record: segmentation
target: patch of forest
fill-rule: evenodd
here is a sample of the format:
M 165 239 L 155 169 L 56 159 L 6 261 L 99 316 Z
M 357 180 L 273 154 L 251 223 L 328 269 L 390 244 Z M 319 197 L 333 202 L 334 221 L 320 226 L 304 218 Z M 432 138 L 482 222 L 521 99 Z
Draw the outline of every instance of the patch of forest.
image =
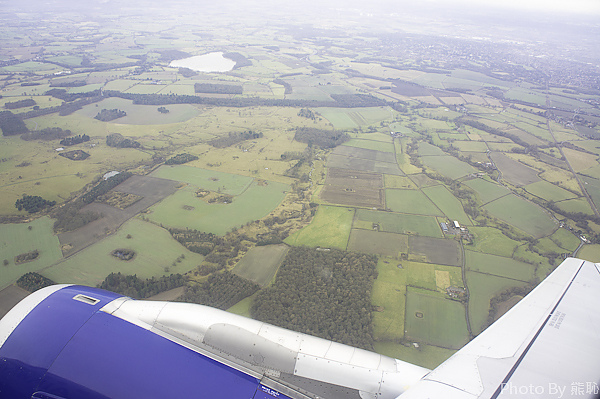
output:
M 119 148 L 138 148 L 142 145 L 137 141 L 127 138 L 123 137 L 120 133 L 114 133 L 108 135 L 106 139 L 106 144 L 109 146 Z
M 223 57 L 226 58 L 230 59 L 236 63 L 233 69 L 238 69 L 247 66 L 251 66 L 252 62 L 243 55 L 239 53 L 235 52 L 228 52 L 223 54 Z
M 195 93 L 223 94 L 243 94 L 243 87 L 240 85 L 218 84 L 210 83 L 195 83 L 194 86 Z
M 243 299 L 255 293 L 261 287 L 255 283 L 240 277 L 228 271 L 223 271 L 225 272 L 212 274 L 204 283 L 186 286 L 184 294 L 177 299 L 181 301 L 195 303 L 209 306 L 221 309 L 227 309 Z
M 24 194 L 23 197 L 15 202 L 15 206 L 19 211 L 24 210 L 30 213 L 37 213 L 45 208 L 54 206 L 57 202 L 46 200 L 40 196 L 33 196 Z
M 29 132 L 25 124 L 22 119 L 15 115 L 10 111 L 0 111 L 0 128 L 4 136 L 8 136 L 26 133 Z
M 221 137 L 211 140 L 209 144 L 217 148 L 223 148 L 231 146 L 243 141 L 253 139 L 257 139 L 263 137 L 263 132 L 257 132 L 249 130 L 242 132 L 229 132 L 228 136 Z
M 141 279 L 135 275 L 126 275 L 119 273 L 110 273 L 98 287 L 110 291 L 117 293 L 136 299 L 142 299 L 150 297 L 169 290 L 183 286 L 186 282 L 186 278 L 180 274 L 172 274 L 168 276 L 162 276 L 158 278 L 154 277 L 147 279 Z
M 81 87 L 86 85 L 87 83 L 83 80 L 73 80 L 69 81 L 61 80 L 54 80 L 50 82 L 50 87 L 66 87 L 70 88 L 75 87 Z
M 107 122 L 126 116 L 127 114 L 126 112 L 118 109 L 103 109 L 93 118 L 103 122 Z
M 253 318 L 285 328 L 313 335 L 338 342 L 367 349 L 373 349 L 371 304 L 370 299 L 373 281 L 377 276 L 376 266 L 378 258 L 373 255 L 335 250 L 323 250 L 301 247 L 292 247 L 279 270 L 274 284 L 258 293 L 250 309 Z
M 198 156 L 186 153 L 181 153 L 183 154 L 178 154 L 166 160 L 165 163 L 167 165 L 175 165 L 182 164 L 193 161 L 198 159 Z
M 52 280 L 47 278 L 35 272 L 28 272 L 19 278 L 16 283 L 19 287 L 25 290 L 30 292 L 34 292 L 42 288 L 52 285 L 57 284 Z
M 306 127 L 297 127 L 294 139 L 297 141 L 311 145 L 315 145 L 324 148 L 333 148 L 349 140 L 350 138 L 347 133 L 333 130 L 328 130 Z
M 66 146 L 70 146 L 78 144 L 89 141 L 90 139 L 89 135 L 84 134 L 83 135 L 79 135 L 65 138 L 60 141 L 60 145 Z
M 22 99 L 24 100 L 20 100 L 12 102 L 8 102 L 4 105 L 6 109 L 15 109 L 27 107 L 35 106 L 36 104 L 35 100 L 31 99 Z
M 159 113 L 166 114 L 170 112 L 170 110 L 163 106 L 159 107 L 158 106 L 157 110 Z
M 273 80 L 273 83 L 280 85 L 282 85 L 284 88 L 284 93 L 285 95 L 294 93 L 293 92 L 293 88 L 292 85 L 282 79 L 278 78 Z

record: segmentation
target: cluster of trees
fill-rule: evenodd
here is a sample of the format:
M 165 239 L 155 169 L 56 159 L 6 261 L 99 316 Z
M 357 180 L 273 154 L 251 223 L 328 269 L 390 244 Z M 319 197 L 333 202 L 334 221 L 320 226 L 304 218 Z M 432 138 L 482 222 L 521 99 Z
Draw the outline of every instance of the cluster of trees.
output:
M 60 141 L 60 145 L 66 146 L 70 146 L 78 144 L 89 141 L 90 139 L 89 135 L 84 134 L 83 135 L 79 135 L 65 138 Z
M 168 276 L 163 276 L 158 278 L 154 277 L 147 279 L 141 279 L 135 275 L 126 275 L 119 273 L 110 273 L 98 287 L 107 290 L 137 299 L 147 298 L 169 290 L 183 286 L 186 282 L 186 278 L 180 274 L 172 274 Z
M 23 197 L 15 202 L 15 207 L 20 211 L 25 210 L 29 213 L 35 213 L 40 211 L 45 208 L 54 206 L 57 203 L 54 201 L 50 201 L 46 200 L 40 196 L 23 195 Z
M 110 190 L 123 182 L 133 175 L 131 172 L 122 172 L 120 173 L 100 182 L 95 186 L 88 192 L 81 197 L 82 201 L 86 204 L 89 204 L 96 200 L 98 197 L 105 194 Z
M 217 84 L 211 83 L 195 83 L 194 87 L 195 93 L 225 94 L 243 94 L 243 89 L 242 85 Z
M 136 253 L 133 250 L 129 249 L 116 249 L 111 252 L 111 255 L 121 260 L 127 261 L 133 259 Z
M 8 102 L 4 105 L 6 109 L 15 109 L 27 107 L 35 106 L 36 104 L 35 100 L 31 99 L 22 99 L 24 100 L 20 100 L 12 102 Z
M 107 122 L 126 116 L 127 114 L 126 112 L 118 109 L 102 109 L 94 118 L 101 121 L 106 122 Z
M 47 141 L 52 140 L 61 139 L 73 133 L 69 130 L 64 130 L 58 127 L 53 127 L 51 128 L 46 128 L 36 131 L 26 133 L 21 136 L 21 139 L 28 141 L 33 140 L 45 140 Z
M 180 67 L 178 71 L 178 73 L 182 75 L 183 77 L 188 78 L 192 77 L 198 74 L 197 73 L 197 72 L 185 67 Z
M 10 111 L 0 111 L 0 128 L 4 136 L 7 136 L 20 134 L 27 133 L 28 131 L 27 127 L 22 119 L 15 115 Z
M 198 156 L 190 154 L 184 153 L 180 154 L 178 154 L 166 160 L 165 163 L 167 165 L 175 165 L 182 164 L 193 161 L 198 159 Z
M 221 245 L 225 242 L 224 238 L 218 236 L 212 233 L 207 233 L 196 230 L 171 228 L 169 231 L 172 236 L 176 240 L 190 251 L 204 255 L 208 255 L 216 245 Z
M 350 138 L 347 133 L 333 130 L 325 130 L 307 127 L 297 127 L 294 139 L 300 142 L 318 146 L 322 148 L 333 148 L 349 140 Z
M 208 143 L 217 148 L 223 148 L 231 146 L 246 140 L 262 138 L 264 133 L 260 132 L 257 132 L 250 130 L 242 132 L 229 132 L 228 136 L 220 137 L 212 140 Z
M 158 107 L 157 110 L 159 113 L 166 114 L 170 112 L 170 110 L 163 106 L 162 107 Z
M 138 148 L 142 145 L 137 141 L 127 138 L 123 137 L 120 133 L 112 133 L 107 136 L 106 141 L 107 145 L 112 147 L 121 148 Z
M 291 248 L 278 272 L 274 285 L 259 292 L 255 298 L 250 310 L 253 318 L 279 326 L 362 348 L 369 349 L 373 347 L 370 294 L 373 280 L 377 277 L 376 267 L 377 259 L 374 255 L 348 252 L 334 249 L 323 250 L 301 247 Z
M 45 91 L 45 95 L 49 95 L 66 102 L 71 102 L 83 98 L 96 98 L 98 102 L 102 98 L 102 94 L 100 90 L 97 90 L 86 92 L 70 93 L 63 89 L 55 88 L 50 90 L 46 92 Z
M 228 52 L 223 54 L 223 57 L 226 58 L 230 59 L 236 63 L 234 67 L 234 69 L 239 69 L 239 68 L 252 65 L 252 62 L 243 55 L 239 53 L 235 52 Z
M 79 212 L 84 206 L 93 202 L 100 196 L 106 194 L 108 191 L 132 176 L 132 172 L 123 172 L 118 174 L 100 182 L 89 191 L 77 199 L 55 210 L 51 216 L 56 219 L 54 226 L 55 232 L 64 231 L 73 231 L 93 221 L 98 219 L 101 215 L 95 212 L 88 211 L 84 212 Z
M 243 299 L 253 294 L 260 288 L 259 285 L 236 275 L 228 271 L 212 274 L 204 283 L 186 286 L 184 294 L 178 300 L 210 306 L 222 309 L 227 309 Z
M 39 256 L 39 252 L 37 249 L 15 256 L 15 259 L 14 257 L 15 264 L 19 264 L 31 261 L 35 259 Z
M 297 115 L 303 117 L 310 119 L 315 120 L 315 113 L 311 110 L 307 108 L 302 108 L 298 113 Z
M 42 288 L 52 285 L 56 284 L 55 282 L 35 272 L 28 272 L 19 278 L 16 283 L 19 287 L 25 290 L 30 292 L 34 292 Z

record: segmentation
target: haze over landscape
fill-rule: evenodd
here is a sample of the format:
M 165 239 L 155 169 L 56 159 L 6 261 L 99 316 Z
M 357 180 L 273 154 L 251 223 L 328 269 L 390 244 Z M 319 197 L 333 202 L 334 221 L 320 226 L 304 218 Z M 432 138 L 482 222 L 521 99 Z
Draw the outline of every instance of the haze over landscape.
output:
M 71 283 L 101 287 L 136 298 L 157 298 L 206 304 L 295 330 L 346 343 L 428 367 L 439 365 L 529 292 L 568 255 L 600 262 L 600 47 L 600 4 L 595 0 L 561 1 L 313 1 L 305 2 L 249 1 L 200 2 L 182 1 L 9 1 L 0 2 L 0 278 L 0 311 L 4 311 L 29 292 L 52 283 Z

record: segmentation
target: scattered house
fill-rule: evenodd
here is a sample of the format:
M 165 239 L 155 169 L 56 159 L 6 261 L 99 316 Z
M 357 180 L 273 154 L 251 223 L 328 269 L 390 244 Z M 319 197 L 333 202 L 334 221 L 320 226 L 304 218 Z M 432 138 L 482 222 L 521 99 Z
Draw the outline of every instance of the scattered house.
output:
M 450 286 L 446 288 L 446 291 L 449 296 L 453 298 L 459 298 L 465 295 L 467 293 L 466 292 L 465 288 L 459 287 Z
M 117 175 L 121 172 L 116 171 L 112 171 L 103 175 L 103 180 L 107 180 L 112 177 Z

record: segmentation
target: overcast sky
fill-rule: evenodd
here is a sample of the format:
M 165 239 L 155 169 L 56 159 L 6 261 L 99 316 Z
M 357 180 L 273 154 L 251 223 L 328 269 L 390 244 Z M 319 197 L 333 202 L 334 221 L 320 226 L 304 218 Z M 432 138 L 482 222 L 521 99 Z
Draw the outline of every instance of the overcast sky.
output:
M 509 8 L 530 11 L 546 11 L 571 13 L 595 14 L 600 15 L 600 0 L 434 0 L 446 4 L 463 4 L 475 6 L 495 6 L 501 8 Z

